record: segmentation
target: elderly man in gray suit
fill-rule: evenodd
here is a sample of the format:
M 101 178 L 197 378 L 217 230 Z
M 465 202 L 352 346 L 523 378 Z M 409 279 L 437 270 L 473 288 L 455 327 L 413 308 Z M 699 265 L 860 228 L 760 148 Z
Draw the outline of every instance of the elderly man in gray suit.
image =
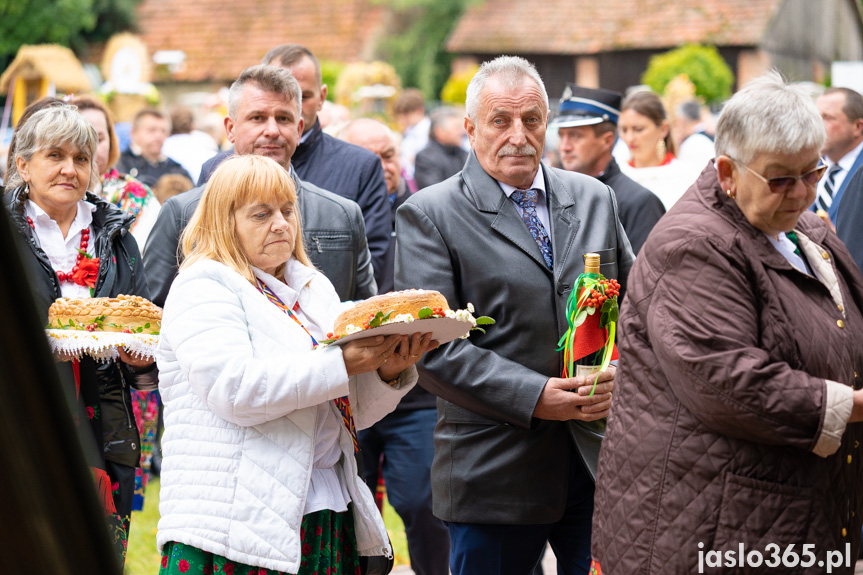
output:
M 553 547 L 561 574 L 587 573 L 594 488 L 592 475 L 596 454 L 579 450 L 568 429 L 573 421 L 592 421 L 607 416 L 611 403 L 614 369 L 600 375 L 595 394 L 583 377 L 561 379 L 562 358 L 556 344 L 566 329 L 565 306 L 571 288 L 584 267 L 583 253 L 599 252 L 602 274 L 624 283 L 635 257 L 621 225 L 613 191 L 593 178 L 541 165 L 548 115 L 548 97 L 541 79 L 532 64 L 518 57 L 500 57 L 484 64 L 468 86 L 465 126 L 473 149 L 461 173 L 414 195 L 397 211 L 396 287 L 440 290 L 453 308 L 473 303 L 478 313 L 498 320 L 485 334 L 453 342 L 425 356 L 424 365 L 431 377 L 426 386 L 439 397 L 432 478 L 434 514 L 446 522 L 451 536 L 450 566 L 454 575 L 495 574 L 527 575 L 533 570 L 547 542 Z

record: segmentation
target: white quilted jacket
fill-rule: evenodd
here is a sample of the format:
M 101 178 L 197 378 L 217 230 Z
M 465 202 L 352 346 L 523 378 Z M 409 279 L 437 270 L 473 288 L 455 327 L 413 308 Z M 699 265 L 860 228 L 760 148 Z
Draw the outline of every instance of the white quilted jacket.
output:
M 247 564 L 296 574 L 301 556 L 300 527 L 313 463 L 317 405 L 328 401 L 341 421 L 341 415 L 331 400 L 349 394 L 357 429 L 366 428 L 394 409 L 400 399 L 416 382 L 416 368 L 407 369 L 396 386 L 388 386 L 374 372 L 348 378 L 339 346 L 312 350 L 309 336 L 243 277 L 215 261 L 199 261 L 178 275 L 166 300 L 157 359 L 160 371 L 160 390 L 165 406 L 160 513 L 157 540 L 159 548 L 173 540 Z M 369 489 L 358 477 L 351 436 L 342 425 L 340 439 L 342 457 L 336 469 L 351 498 L 358 548 L 361 555 L 392 554 L 386 531 Z M 297 292 L 258 270 L 254 270 L 289 307 L 298 301 L 305 315 L 329 332 L 341 305 L 332 286 L 323 275 L 291 259 L 286 273 Z

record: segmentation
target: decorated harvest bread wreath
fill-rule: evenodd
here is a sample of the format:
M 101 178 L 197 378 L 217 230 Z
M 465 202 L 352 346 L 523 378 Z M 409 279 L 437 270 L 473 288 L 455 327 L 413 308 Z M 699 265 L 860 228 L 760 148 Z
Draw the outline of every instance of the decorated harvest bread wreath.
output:
M 452 310 L 444 296 L 439 291 L 412 289 L 381 294 L 360 302 L 352 308 L 341 313 L 336 319 L 333 333 L 328 334 L 329 342 L 335 341 L 343 337 L 381 326 L 397 323 L 408 323 L 420 320 L 439 318 L 447 318 L 470 324 L 470 329 L 484 330 L 476 326 L 491 324 L 495 321 L 488 317 L 473 318 L 473 307 L 470 303 L 467 310 Z
M 76 330 L 85 330 L 89 332 L 116 332 L 134 334 L 158 335 L 161 327 L 162 309 L 141 296 L 119 295 L 114 298 L 91 298 L 81 299 L 59 298 L 49 307 L 49 312 L 47 329 Z

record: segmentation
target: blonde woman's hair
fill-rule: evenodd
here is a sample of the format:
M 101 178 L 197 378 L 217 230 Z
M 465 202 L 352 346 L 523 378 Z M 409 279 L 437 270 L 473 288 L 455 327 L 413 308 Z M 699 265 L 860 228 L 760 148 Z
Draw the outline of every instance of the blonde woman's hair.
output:
M 242 249 L 236 233 L 236 211 L 251 202 L 278 203 L 290 203 L 294 205 L 292 217 L 296 218 L 293 258 L 310 267 L 314 267 L 306 253 L 304 246 L 295 184 L 288 172 L 272 159 L 255 155 L 241 155 L 223 161 L 210 178 L 196 210 L 181 236 L 181 245 L 185 258 L 179 270 L 183 270 L 198 260 L 210 259 L 225 264 L 254 284 L 256 280 L 252 270 L 252 264 Z M 284 263 L 276 269 L 275 277 L 282 277 L 285 269 Z

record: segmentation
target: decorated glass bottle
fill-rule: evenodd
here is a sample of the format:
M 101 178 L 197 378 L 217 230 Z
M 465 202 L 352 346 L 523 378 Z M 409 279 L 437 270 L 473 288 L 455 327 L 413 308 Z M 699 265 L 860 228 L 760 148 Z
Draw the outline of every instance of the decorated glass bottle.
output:
M 575 376 L 586 376 L 596 373 L 601 367 L 603 356 L 603 349 L 595 351 L 575 360 L 576 368 Z M 600 255 L 596 253 L 588 253 L 584 255 L 584 276 L 595 279 L 600 279 Z M 582 288 L 582 292 L 588 288 Z

